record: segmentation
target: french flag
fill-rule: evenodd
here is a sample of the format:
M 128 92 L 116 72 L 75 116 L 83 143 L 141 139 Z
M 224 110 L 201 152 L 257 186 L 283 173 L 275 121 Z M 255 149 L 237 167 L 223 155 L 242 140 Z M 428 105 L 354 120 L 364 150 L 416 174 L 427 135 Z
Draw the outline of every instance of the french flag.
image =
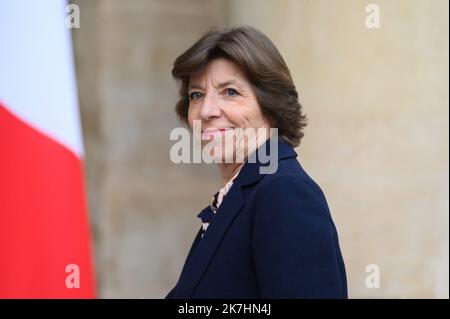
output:
M 83 175 L 83 151 L 70 29 L 66 27 L 67 2 L 58 0 L 35 1 L 11 0 L 0 2 L 0 221 L 0 298 L 95 298 L 95 285 L 85 189 Z

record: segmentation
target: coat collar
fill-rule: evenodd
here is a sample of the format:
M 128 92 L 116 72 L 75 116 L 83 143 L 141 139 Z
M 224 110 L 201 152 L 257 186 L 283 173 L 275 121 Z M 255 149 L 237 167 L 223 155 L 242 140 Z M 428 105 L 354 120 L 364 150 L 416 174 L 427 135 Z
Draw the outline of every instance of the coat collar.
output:
M 259 181 L 264 175 L 261 170 L 272 168 L 277 169 L 278 163 L 281 160 L 297 157 L 297 154 L 291 146 L 285 142 L 279 139 L 270 139 L 259 148 L 256 151 L 243 166 L 235 182 L 240 187 L 247 186 Z
M 200 230 L 197 235 L 181 274 L 176 293 L 176 298 L 186 299 L 191 297 L 195 289 L 200 282 L 207 267 L 217 248 L 221 242 L 228 229 L 241 210 L 245 203 L 241 190 L 244 187 L 257 183 L 264 176 L 261 172 L 260 167 L 268 167 L 270 163 L 278 165 L 278 161 L 289 158 L 295 158 L 297 154 L 292 147 L 279 139 L 275 140 L 271 139 L 262 145 L 255 153 L 256 160 L 251 163 L 250 158 L 243 166 L 238 176 L 223 202 L 215 214 L 214 221 L 209 225 L 208 230 L 200 240 Z M 275 157 L 269 161 L 259 156 L 260 154 L 268 156 L 273 155 L 273 150 L 278 154 L 278 158 Z M 208 205 L 204 210 L 210 209 Z

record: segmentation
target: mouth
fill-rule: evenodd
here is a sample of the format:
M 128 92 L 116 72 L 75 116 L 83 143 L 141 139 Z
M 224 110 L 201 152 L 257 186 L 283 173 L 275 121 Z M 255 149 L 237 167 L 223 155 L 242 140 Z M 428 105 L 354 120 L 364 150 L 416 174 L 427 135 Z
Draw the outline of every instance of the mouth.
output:
M 223 135 L 228 131 L 234 129 L 230 127 L 226 127 L 228 128 L 208 128 L 202 131 L 202 132 L 201 136 L 202 140 L 209 140 L 218 136 L 222 136 Z

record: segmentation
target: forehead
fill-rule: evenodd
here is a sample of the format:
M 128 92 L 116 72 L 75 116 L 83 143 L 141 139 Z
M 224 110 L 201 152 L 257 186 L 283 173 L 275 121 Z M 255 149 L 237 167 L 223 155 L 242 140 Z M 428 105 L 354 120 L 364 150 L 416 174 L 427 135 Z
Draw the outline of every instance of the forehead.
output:
M 245 84 L 248 82 L 246 77 L 244 73 L 240 67 L 234 62 L 224 58 L 218 58 L 209 62 L 204 70 L 199 73 L 190 77 L 190 86 L 199 85 L 207 81 L 211 81 L 213 85 L 224 82 L 228 82 L 232 81 L 237 83 L 235 84 Z

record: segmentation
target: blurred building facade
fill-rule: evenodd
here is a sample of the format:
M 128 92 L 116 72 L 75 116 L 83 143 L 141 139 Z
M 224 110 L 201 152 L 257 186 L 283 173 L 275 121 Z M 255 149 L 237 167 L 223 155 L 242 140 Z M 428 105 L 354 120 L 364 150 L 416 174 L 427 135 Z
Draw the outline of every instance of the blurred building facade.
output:
M 80 28 L 73 31 L 86 158 L 86 170 L 95 252 L 99 298 L 162 298 L 175 284 L 193 238 L 200 225 L 196 215 L 208 202 L 210 196 L 221 184 L 214 167 L 201 164 L 173 164 L 169 159 L 171 129 L 180 126 L 174 111 L 178 88 L 170 76 L 172 61 L 209 28 L 248 24 L 266 33 L 278 47 L 290 68 L 309 122 L 298 152 L 301 163 L 324 190 L 340 235 L 341 248 L 346 262 L 350 298 L 448 298 L 449 269 L 448 130 L 448 2 L 444 0 L 351 1 L 255 0 L 240 1 L 200 0 L 131 0 L 77 0 L 80 10 Z M 366 6 L 375 3 L 380 14 L 380 28 L 368 28 Z M 380 272 L 380 288 L 367 288 L 367 265 L 376 265 Z

